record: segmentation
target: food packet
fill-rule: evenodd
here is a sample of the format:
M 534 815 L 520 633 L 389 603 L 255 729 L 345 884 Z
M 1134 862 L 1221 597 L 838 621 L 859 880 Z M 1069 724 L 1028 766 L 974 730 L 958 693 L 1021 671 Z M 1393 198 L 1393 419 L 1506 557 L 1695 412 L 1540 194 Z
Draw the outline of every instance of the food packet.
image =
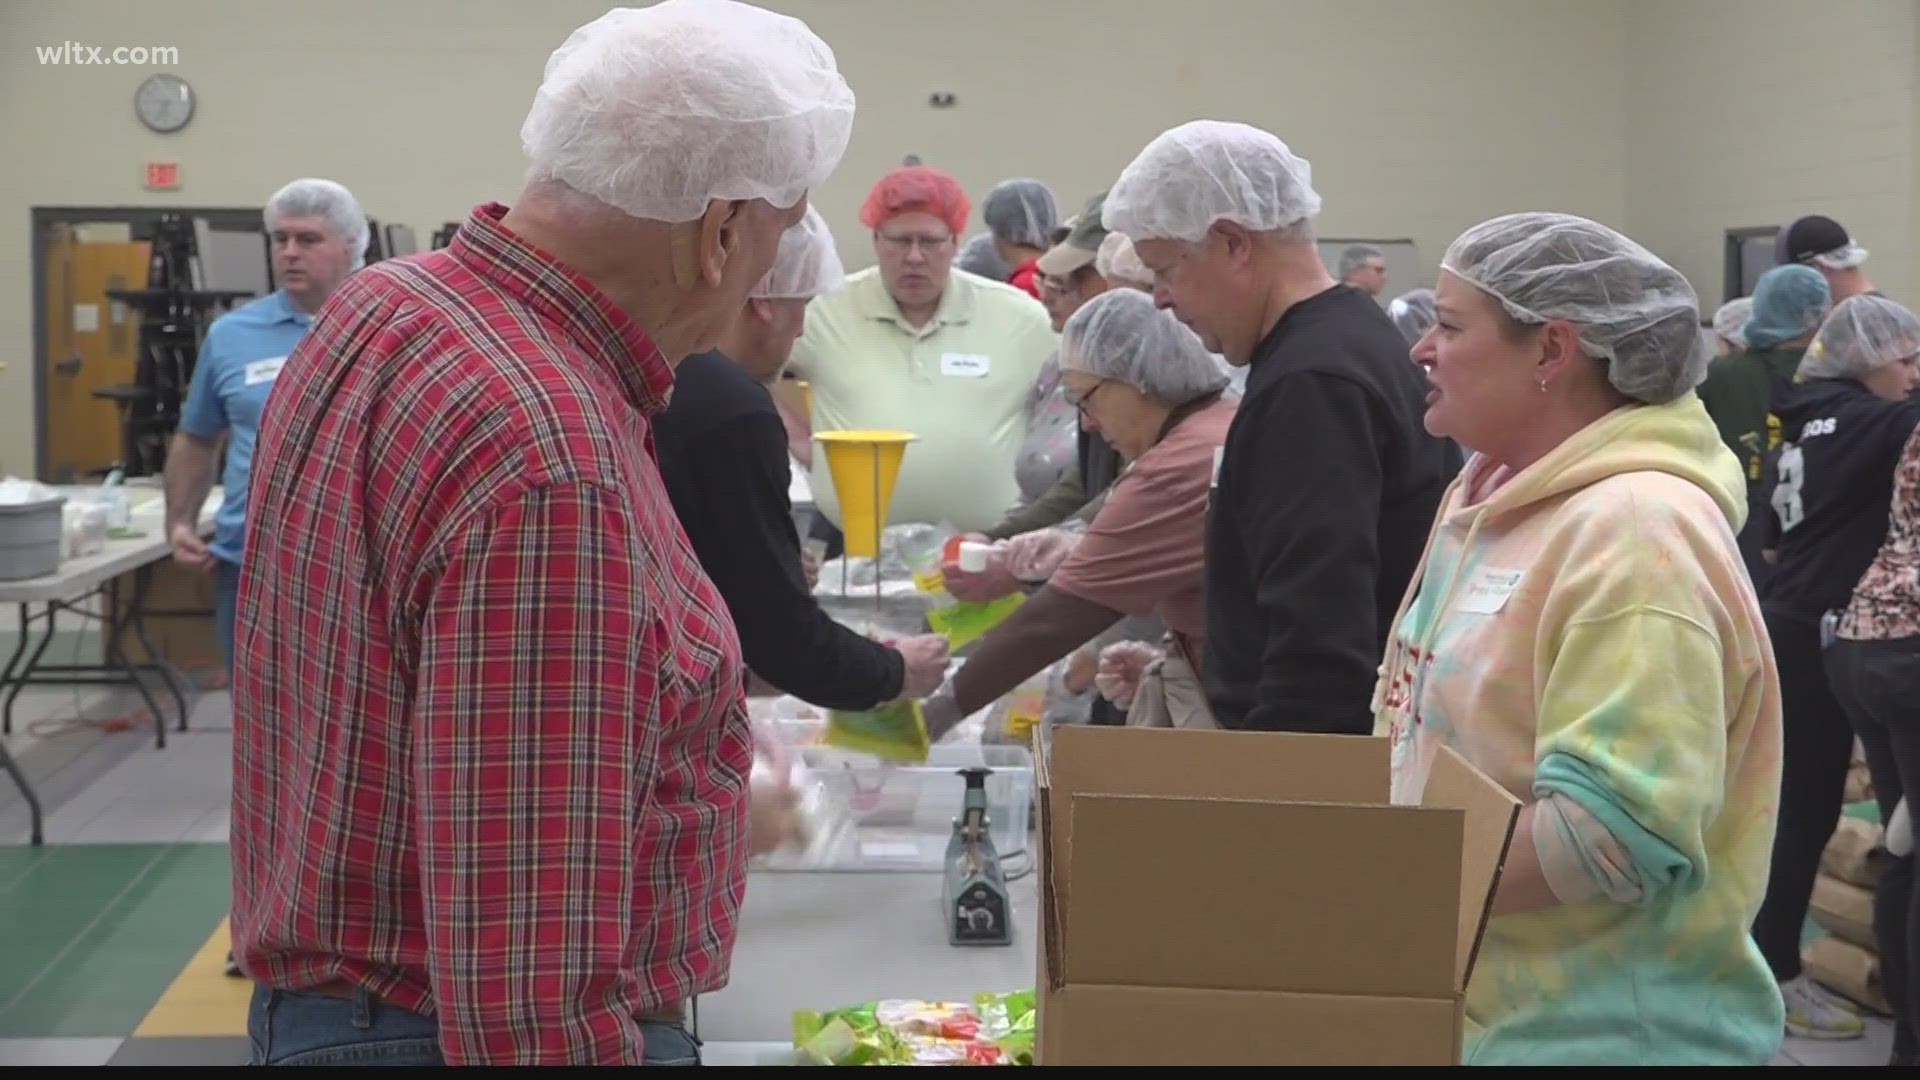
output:
M 870 754 L 889 760 L 918 763 L 927 760 L 931 745 L 922 703 L 908 699 L 902 699 L 875 709 L 861 711 L 835 710 L 830 712 L 822 744 L 826 746 Z
M 1024 992 L 1028 1002 L 1023 1013 L 1019 995 L 980 995 L 974 1005 L 912 1000 L 884 1000 L 823 1012 L 801 1011 L 794 1015 L 794 1045 L 808 1060 L 827 1065 L 996 1065 L 1031 1064 L 1032 992 Z

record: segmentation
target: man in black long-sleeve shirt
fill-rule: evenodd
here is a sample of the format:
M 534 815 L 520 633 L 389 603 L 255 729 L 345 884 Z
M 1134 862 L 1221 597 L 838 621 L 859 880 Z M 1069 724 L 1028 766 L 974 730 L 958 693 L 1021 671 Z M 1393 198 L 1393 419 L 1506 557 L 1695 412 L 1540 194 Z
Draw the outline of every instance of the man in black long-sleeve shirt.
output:
M 908 694 L 922 696 L 938 688 L 948 668 L 948 643 L 938 635 L 905 639 L 891 646 L 869 640 L 838 624 L 819 607 L 807 586 L 788 494 L 791 478 L 786 432 L 766 383 L 778 377 L 803 326 L 806 300 L 838 283 L 841 267 L 824 223 L 812 209 L 782 240 L 776 263 L 715 351 L 687 358 L 677 369 L 671 405 L 653 424 L 660 466 L 672 502 L 698 558 L 730 608 L 749 669 L 763 682 L 812 704 L 836 709 L 868 709 Z
M 1366 734 L 1374 728 L 1370 702 L 1391 619 L 1412 576 L 1443 493 L 1460 465 L 1458 452 L 1423 429 L 1425 382 L 1409 359 L 1406 342 L 1379 306 L 1361 292 L 1334 282 L 1319 257 L 1310 224 L 1320 208 L 1308 165 L 1271 134 L 1245 125 L 1200 121 L 1168 131 L 1144 149 L 1111 190 L 1103 213 L 1109 228 L 1132 237 L 1137 255 L 1156 276 L 1156 297 L 1234 365 L 1250 367 L 1246 390 L 1216 470 L 1207 544 L 1207 646 L 1201 672 L 1215 721 L 1230 729 Z

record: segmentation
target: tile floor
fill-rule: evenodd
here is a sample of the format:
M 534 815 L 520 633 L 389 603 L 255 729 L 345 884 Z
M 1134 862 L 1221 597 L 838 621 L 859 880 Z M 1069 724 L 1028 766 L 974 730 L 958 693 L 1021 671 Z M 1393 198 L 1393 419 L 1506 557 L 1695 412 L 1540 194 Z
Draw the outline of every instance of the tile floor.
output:
M 0 1066 L 136 1064 L 192 1065 L 245 1064 L 246 1043 L 231 1013 L 246 990 L 213 977 L 220 961 L 229 883 L 226 846 L 229 788 L 230 717 L 224 692 L 206 693 L 196 705 L 190 732 L 170 733 L 167 750 L 156 750 L 150 725 L 116 731 L 54 726 L 47 722 L 78 714 L 96 717 L 120 716 L 129 704 L 117 695 L 34 688 L 21 695 L 8 744 L 35 782 L 48 809 L 46 846 L 27 847 L 27 809 L 10 782 L 0 775 Z M 1891 1043 L 1890 1025 L 1873 1019 L 1867 1039 L 1835 1043 L 1789 1040 L 1776 1065 L 1883 1065 Z M 783 1061 L 785 1047 L 769 1042 L 713 1042 L 706 1049 L 711 1064 L 753 1064 Z M 198 1018 L 210 1008 L 220 1017 L 210 1025 Z

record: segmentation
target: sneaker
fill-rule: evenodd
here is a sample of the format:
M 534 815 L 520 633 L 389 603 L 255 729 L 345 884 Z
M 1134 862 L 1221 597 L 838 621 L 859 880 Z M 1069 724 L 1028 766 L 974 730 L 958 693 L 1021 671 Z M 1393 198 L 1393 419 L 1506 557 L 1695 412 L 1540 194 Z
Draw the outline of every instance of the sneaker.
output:
M 238 964 L 232 952 L 227 953 L 225 972 L 226 976 L 236 978 L 246 978 L 245 974 Z
M 1823 1040 L 1846 1040 L 1862 1038 L 1865 1033 L 1865 1022 L 1835 995 L 1817 985 L 1805 973 L 1779 985 L 1786 1007 L 1786 1033 L 1793 1037 Z

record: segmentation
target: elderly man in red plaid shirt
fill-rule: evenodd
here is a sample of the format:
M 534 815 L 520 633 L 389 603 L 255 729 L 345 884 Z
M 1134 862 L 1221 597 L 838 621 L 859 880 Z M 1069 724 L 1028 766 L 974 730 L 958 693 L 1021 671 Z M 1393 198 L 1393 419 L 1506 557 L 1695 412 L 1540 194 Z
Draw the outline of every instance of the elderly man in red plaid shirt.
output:
M 846 147 L 855 105 L 830 50 L 799 21 L 726 0 L 669 0 L 645 9 L 618 9 L 575 32 L 552 57 L 522 136 L 533 170 L 515 206 L 482 205 L 444 251 L 372 265 L 346 282 L 289 359 L 267 409 L 254 466 L 235 665 L 234 950 L 257 987 L 249 1024 L 258 1064 L 698 1064 L 681 1003 L 725 984 L 744 882 L 750 749 L 739 648 L 729 616 L 678 525 L 655 461 L 648 419 L 666 405 L 678 359 L 713 347 Z

